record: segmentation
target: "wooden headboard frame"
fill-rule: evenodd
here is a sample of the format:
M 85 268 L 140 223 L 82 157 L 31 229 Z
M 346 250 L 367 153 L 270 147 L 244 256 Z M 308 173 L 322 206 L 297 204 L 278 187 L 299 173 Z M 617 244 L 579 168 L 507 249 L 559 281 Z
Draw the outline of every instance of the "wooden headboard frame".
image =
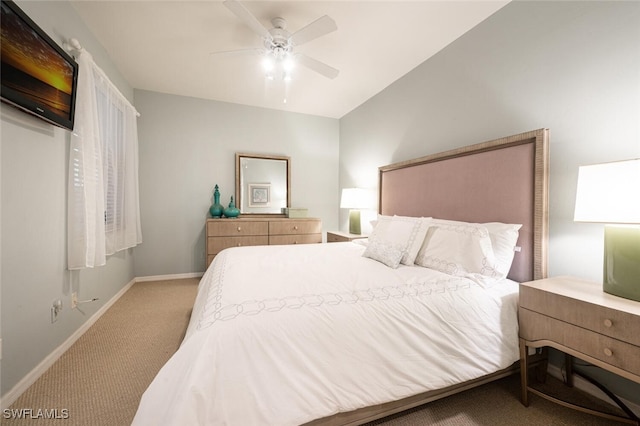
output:
M 509 278 L 519 282 L 547 277 L 549 130 L 540 129 L 385 166 L 379 168 L 379 213 L 385 215 L 421 216 L 480 223 L 489 222 L 517 223 L 522 225 L 518 242 L 519 251 L 515 255 Z

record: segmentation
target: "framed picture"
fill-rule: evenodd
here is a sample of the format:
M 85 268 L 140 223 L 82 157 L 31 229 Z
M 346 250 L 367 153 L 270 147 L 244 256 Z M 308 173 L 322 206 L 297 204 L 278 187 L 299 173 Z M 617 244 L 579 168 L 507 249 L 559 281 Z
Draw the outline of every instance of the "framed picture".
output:
M 270 205 L 271 196 L 270 191 L 272 185 L 268 184 L 248 183 L 249 193 L 249 207 L 269 207 Z

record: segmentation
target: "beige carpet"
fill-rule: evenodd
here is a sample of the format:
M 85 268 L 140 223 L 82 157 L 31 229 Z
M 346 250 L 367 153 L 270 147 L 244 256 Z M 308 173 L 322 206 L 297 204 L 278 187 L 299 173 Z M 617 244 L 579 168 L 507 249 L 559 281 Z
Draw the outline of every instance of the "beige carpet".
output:
M 74 426 L 108 425 L 113 426 L 130 424 L 136 411 L 141 395 L 163 365 L 178 348 L 187 326 L 199 279 L 179 280 L 135 283 L 71 348 L 9 408 L 16 409 L 21 408 L 32 409 L 35 417 L 38 409 L 58 409 L 58 417 L 65 417 L 63 409 L 68 410 L 68 419 L 49 420 L 37 419 L 2 419 L 2 425 L 45 425 L 50 424 Z
M 58 409 L 57 414 L 68 419 L 12 419 L 0 418 L 2 425 L 19 425 L 110 426 L 129 425 L 135 413 L 141 395 L 161 367 L 177 349 L 187 326 L 197 286 L 198 279 L 136 283 L 39 379 L 12 405 L 11 409 L 30 409 L 34 415 L 41 409 Z M 617 424 L 613 422 L 566 408 L 532 395 L 530 407 L 526 408 L 519 403 L 519 379 L 516 375 L 437 401 L 402 414 L 372 422 L 370 426 L 401 426 L 434 425 L 440 426 L 495 425 L 568 425 L 595 426 Z M 565 392 L 564 388 L 551 381 L 549 385 Z M 585 397 L 588 404 L 596 404 L 590 398 Z

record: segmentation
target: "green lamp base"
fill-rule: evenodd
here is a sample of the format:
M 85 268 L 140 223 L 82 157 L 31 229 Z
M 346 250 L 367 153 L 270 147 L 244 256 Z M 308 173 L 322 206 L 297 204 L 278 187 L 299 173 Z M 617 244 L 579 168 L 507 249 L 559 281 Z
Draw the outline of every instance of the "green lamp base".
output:
M 640 301 L 640 227 L 636 226 L 621 226 L 605 225 L 604 249 L 603 288 L 604 292 L 631 300 Z
M 361 234 L 361 219 L 360 210 L 351 209 L 349 215 L 349 233 L 359 235 Z

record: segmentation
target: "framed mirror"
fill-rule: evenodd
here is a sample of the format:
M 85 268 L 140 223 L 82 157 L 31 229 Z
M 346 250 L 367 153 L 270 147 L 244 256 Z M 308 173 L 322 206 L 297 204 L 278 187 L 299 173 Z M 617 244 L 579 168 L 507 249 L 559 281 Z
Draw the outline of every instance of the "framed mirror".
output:
M 290 208 L 290 158 L 285 156 L 240 153 L 236 153 L 236 205 L 240 210 L 241 214 L 250 214 L 283 215 L 282 208 Z

